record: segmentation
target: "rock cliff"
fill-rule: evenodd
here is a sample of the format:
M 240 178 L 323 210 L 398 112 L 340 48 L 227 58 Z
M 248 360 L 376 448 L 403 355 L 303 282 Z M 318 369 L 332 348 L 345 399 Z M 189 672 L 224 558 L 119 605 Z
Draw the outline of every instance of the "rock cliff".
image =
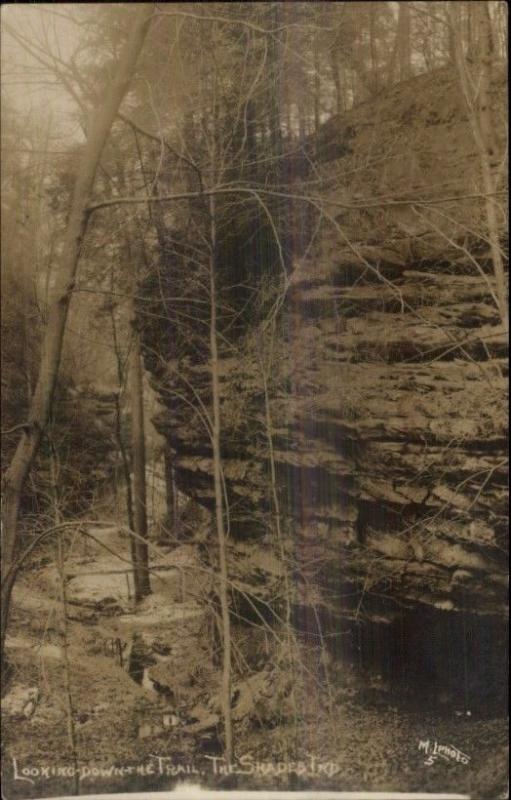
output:
M 279 315 L 222 331 L 222 449 L 230 515 L 232 575 L 266 598 L 278 595 L 283 558 L 294 571 L 294 607 L 307 617 L 317 607 L 328 615 L 390 620 L 398 608 L 422 605 L 442 611 L 461 610 L 499 616 L 506 610 L 507 477 L 507 343 L 494 298 L 495 288 L 477 181 L 477 155 L 455 77 L 446 70 L 401 83 L 377 100 L 327 122 L 316 145 L 317 164 L 313 173 L 302 175 L 289 191 L 309 197 L 309 201 L 288 200 L 288 229 L 302 225 L 301 209 L 307 204 L 307 246 L 300 240 L 291 254 L 285 289 L 278 267 L 265 291 L 279 306 Z M 195 404 L 197 396 L 209 407 L 207 346 L 180 356 L 173 333 L 160 334 L 147 315 L 140 315 L 146 362 L 164 409 L 154 420 L 171 445 L 179 488 L 208 507 L 213 501 L 211 454 Z M 163 299 L 162 283 L 172 288 L 184 270 L 175 262 L 145 283 L 159 314 L 172 312 L 172 301 Z M 497 80 L 493 107 L 500 141 L 505 115 L 503 93 Z M 505 241 L 505 213 L 502 208 L 502 245 Z M 273 493 L 272 462 L 278 494 Z

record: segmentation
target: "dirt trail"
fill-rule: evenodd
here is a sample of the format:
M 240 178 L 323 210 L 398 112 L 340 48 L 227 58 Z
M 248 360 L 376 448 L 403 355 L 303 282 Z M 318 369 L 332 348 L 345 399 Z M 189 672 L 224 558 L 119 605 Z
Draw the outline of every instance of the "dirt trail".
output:
M 219 718 L 212 701 L 218 690 L 218 672 L 211 664 L 210 618 L 208 605 L 197 601 L 202 573 L 193 574 L 194 547 L 184 545 L 168 553 L 166 569 L 153 579 L 154 593 L 135 609 L 126 583 L 128 549 L 126 540 L 114 526 L 94 529 L 94 535 L 123 558 L 117 558 L 98 544 L 77 542 L 65 564 L 69 602 L 68 651 L 71 673 L 71 688 L 79 764 L 107 768 L 113 764 L 154 765 L 155 754 L 173 763 L 198 765 L 203 770 L 202 783 L 227 788 L 226 778 L 213 774 L 211 757 L 221 755 Z M 326 713 L 327 697 L 310 696 L 301 708 L 301 719 L 295 724 L 283 722 L 273 730 L 240 720 L 236 743 L 237 758 L 249 753 L 254 763 L 314 759 L 337 765 L 338 772 L 330 776 L 316 772 L 305 777 L 256 773 L 243 778 L 245 788 L 388 789 L 431 790 L 467 791 L 490 764 L 493 780 L 505 755 L 506 728 L 504 720 L 462 719 L 368 703 L 362 696 L 349 698 L 337 693 L 331 714 Z M 6 778 L 9 783 L 13 756 L 21 763 L 54 763 L 58 752 L 61 764 L 70 759 L 67 728 L 67 705 L 62 689 L 64 673 L 58 575 L 54 565 L 25 573 L 15 589 L 13 623 L 7 644 L 17 686 L 38 687 L 41 696 L 33 716 L 5 726 Z M 177 778 L 167 773 L 130 779 L 105 777 L 95 783 L 84 783 L 83 791 L 170 789 Z M 64 779 L 43 781 L 33 787 L 21 782 L 12 783 L 9 798 L 43 797 L 71 790 Z M 470 758 L 467 764 L 436 758 L 429 766 L 420 742 L 456 747 Z M 152 568 L 163 565 L 155 559 Z

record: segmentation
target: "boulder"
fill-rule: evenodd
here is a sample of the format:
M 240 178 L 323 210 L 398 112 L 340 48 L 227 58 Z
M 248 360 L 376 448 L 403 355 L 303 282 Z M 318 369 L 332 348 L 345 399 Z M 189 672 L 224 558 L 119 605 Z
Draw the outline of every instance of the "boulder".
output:
M 2 700 L 2 712 L 7 716 L 16 719 L 29 719 L 33 716 L 40 698 L 40 690 L 36 687 L 29 687 L 21 685 L 15 685 L 9 691 Z

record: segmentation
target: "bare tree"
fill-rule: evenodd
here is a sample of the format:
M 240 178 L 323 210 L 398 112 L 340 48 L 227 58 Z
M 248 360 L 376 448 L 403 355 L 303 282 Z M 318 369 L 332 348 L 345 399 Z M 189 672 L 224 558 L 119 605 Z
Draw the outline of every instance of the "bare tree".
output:
M 49 416 L 58 374 L 69 306 L 78 265 L 82 243 L 88 220 L 88 204 L 101 155 L 120 105 L 129 88 L 153 13 L 153 5 L 141 5 L 137 11 L 130 34 L 121 54 L 112 80 L 100 104 L 92 115 L 87 141 L 84 147 L 74 187 L 70 211 L 65 234 L 55 299 L 49 310 L 37 383 L 30 407 L 28 419 L 12 461 L 4 477 L 4 512 L 2 532 L 2 599 L 1 622 L 1 652 L 3 660 L 5 639 L 9 616 L 10 602 L 15 573 L 11 568 L 16 558 L 18 521 L 21 494 L 38 450 Z
M 225 758 L 229 763 L 233 759 L 233 743 L 231 701 L 231 627 L 230 622 L 226 536 L 224 521 L 224 504 L 222 480 L 220 398 L 219 364 L 217 334 L 216 260 L 216 217 L 214 197 L 211 197 L 209 203 L 210 223 L 210 240 L 211 255 L 209 268 L 210 274 L 210 340 L 212 403 L 212 438 L 216 526 L 218 539 L 220 572 L 219 595 L 221 609 L 223 650 L 222 690 L 221 694 L 225 733 Z
M 493 32 L 488 3 L 479 1 L 473 4 L 473 15 L 478 33 L 477 45 L 471 53 L 472 70 L 469 69 L 468 58 L 464 51 L 459 22 L 459 4 L 451 2 L 448 10 L 451 29 L 454 43 L 458 73 L 479 158 L 483 188 L 485 214 L 496 285 L 496 292 L 502 324 L 508 330 L 509 318 L 503 257 L 500 245 L 497 201 L 495 196 L 499 171 L 499 156 L 495 140 L 495 123 L 493 119 L 491 96 L 492 75 L 494 56 Z
M 163 461 L 165 484 L 166 510 L 166 525 L 174 534 L 178 539 L 180 533 L 179 529 L 178 508 L 178 492 L 175 479 L 175 474 L 172 455 L 168 446 L 164 446 Z
M 143 374 L 139 335 L 136 325 L 133 299 L 129 299 L 132 310 L 132 339 L 129 360 L 129 395 L 131 410 L 131 433 L 133 477 L 133 505 L 134 529 L 139 538 L 135 539 L 135 546 L 133 550 L 134 562 L 133 566 L 134 570 L 135 599 L 140 600 L 151 592 L 148 565 L 148 549 L 146 541 L 148 533 L 146 499 L 146 465 L 145 442 L 144 407 Z
M 412 73 L 411 56 L 411 24 L 410 3 L 401 1 L 398 5 L 398 20 L 396 38 L 396 43 L 398 58 L 400 80 L 405 80 L 410 77 Z

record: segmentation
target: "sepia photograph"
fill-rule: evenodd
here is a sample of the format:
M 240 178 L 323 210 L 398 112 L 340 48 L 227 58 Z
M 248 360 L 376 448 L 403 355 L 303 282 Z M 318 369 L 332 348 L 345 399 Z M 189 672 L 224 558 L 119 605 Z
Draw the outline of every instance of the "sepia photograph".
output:
M 90 799 L 351 800 L 503 800 L 509 796 L 508 753 L 508 9 L 502 0 L 269 2 L 7 3 L 1 9 L 1 698 L 2 800 Z

